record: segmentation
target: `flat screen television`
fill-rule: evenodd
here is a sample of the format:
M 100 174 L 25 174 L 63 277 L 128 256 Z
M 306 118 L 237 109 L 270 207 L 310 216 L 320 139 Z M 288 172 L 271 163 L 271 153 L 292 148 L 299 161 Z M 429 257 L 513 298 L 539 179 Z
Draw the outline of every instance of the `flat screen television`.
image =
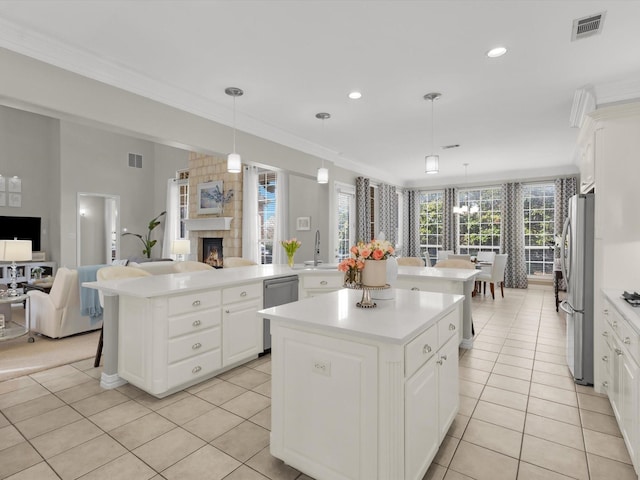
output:
M 15 238 L 22 240 L 32 240 L 32 251 L 41 251 L 41 217 L 35 217 L 0 216 L 0 239 L 6 239 L 11 240 Z

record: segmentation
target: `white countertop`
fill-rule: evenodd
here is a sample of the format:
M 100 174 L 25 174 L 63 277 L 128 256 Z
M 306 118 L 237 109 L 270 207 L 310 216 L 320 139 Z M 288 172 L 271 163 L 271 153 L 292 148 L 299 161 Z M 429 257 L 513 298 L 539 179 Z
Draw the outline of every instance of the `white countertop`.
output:
M 362 290 L 343 289 L 292 303 L 259 311 L 257 315 L 274 320 L 281 320 L 292 324 L 363 337 L 387 343 L 404 344 L 429 327 L 442 314 L 454 308 L 456 304 L 464 299 L 463 295 L 446 294 L 395 289 L 394 299 L 376 301 L 377 307 L 366 309 L 355 306 L 362 298 Z
M 623 291 L 606 289 L 602 291 L 606 297 L 616 309 L 620 315 L 621 315 L 627 320 L 638 335 L 640 335 L 640 307 L 633 307 L 622 298 Z
M 289 275 L 345 275 L 337 270 L 337 265 L 322 265 L 317 268 L 300 265 L 295 265 L 293 269 L 283 264 L 281 265 L 260 265 L 203 271 L 156 275 L 146 277 L 119 279 L 100 282 L 85 282 L 82 286 L 99 289 L 108 294 L 119 294 L 145 298 L 150 298 L 214 288 L 218 288 Z M 453 281 L 466 281 L 475 277 L 480 271 L 476 270 L 424 267 L 403 267 L 398 268 L 398 278 L 429 278 Z

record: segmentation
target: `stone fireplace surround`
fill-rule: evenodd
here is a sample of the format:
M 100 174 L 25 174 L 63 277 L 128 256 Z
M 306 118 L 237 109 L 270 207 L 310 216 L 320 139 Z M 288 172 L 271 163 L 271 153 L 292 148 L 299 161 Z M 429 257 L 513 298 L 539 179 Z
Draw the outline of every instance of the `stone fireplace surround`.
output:
M 242 257 L 242 173 L 235 174 L 226 172 L 226 158 L 222 156 L 199 154 L 191 151 L 189 158 L 189 218 L 185 221 L 188 232 L 188 237 L 191 242 L 191 252 L 190 259 L 202 262 L 203 238 L 222 238 L 224 256 L 229 257 L 235 256 Z M 197 210 L 197 198 L 198 184 L 222 179 L 224 192 L 233 189 L 234 193 L 232 200 L 224 206 L 224 210 L 221 216 L 207 215 L 198 215 Z

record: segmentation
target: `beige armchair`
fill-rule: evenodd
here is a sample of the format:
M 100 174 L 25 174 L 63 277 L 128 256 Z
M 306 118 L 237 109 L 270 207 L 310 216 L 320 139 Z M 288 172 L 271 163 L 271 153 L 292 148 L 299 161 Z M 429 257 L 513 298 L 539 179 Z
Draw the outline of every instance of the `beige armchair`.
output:
M 458 259 L 444 259 L 446 260 L 441 260 L 436 263 L 434 267 L 441 268 L 449 268 L 470 269 L 475 269 L 475 265 L 470 261 Z
M 214 267 L 204 263 L 196 261 L 181 261 L 177 262 L 174 262 L 174 271 L 177 273 L 190 272 L 197 271 L 214 270 Z
M 82 316 L 80 312 L 80 305 L 78 275 L 77 270 L 60 267 L 58 269 L 49 294 L 34 290 L 28 292 L 29 297 L 27 317 L 30 322 L 31 330 L 51 338 L 60 338 L 83 332 L 100 329 L 102 325 L 102 320 L 93 319 L 88 316 Z

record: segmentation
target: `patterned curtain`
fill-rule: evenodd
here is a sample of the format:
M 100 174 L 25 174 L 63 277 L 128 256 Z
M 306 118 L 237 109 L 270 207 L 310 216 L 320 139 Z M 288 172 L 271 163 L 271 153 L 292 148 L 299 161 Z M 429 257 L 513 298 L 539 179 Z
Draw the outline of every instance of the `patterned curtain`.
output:
M 395 247 L 397 243 L 398 219 L 398 199 L 396 191 L 396 187 L 386 184 L 381 184 L 378 188 L 379 204 L 379 231 L 384 232 L 386 240 L 387 240 Z M 379 232 L 375 232 L 376 236 Z
M 574 176 L 567 178 L 559 178 L 555 180 L 555 189 L 554 204 L 555 214 L 554 223 L 555 235 L 561 236 L 565 220 L 568 216 L 569 199 L 573 196 L 577 194 L 577 180 Z M 564 278 L 559 280 L 558 288 L 562 290 L 566 290 L 566 283 Z M 560 259 L 560 252 L 557 247 L 554 255 L 554 259 Z M 558 267 L 554 264 L 554 270 Z M 554 281 L 558 281 L 556 279 L 554 273 Z
M 370 178 L 358 177 L 356 179 L 356 241 L 364 241 L 368 242 L 371 238 L 371 229 L 370 225 L 371 220 L 370 203 Z
M 508 254 L 507 263 L 505 273 L 505 286 L 512 288 L 527 288 L 528 284 L 525 259 L 524 236 L 524 216 L 523 214 L 524 202 L 521 183 L 511 183 L 502 185 L 502 252 Z
M 404 243 L 402 251 L 402 256 L 422 257 L 422 253 L 420 249 L 419 219 L 420 211 L 420 192 L 416 190 L 405 189 L 403 193 L 403 201 L 404 205 L 403 218 L 403 239 Z
M 458 252 L 458 237 L 456 233 L 456 219 L 453 212 L 453 208 L 457 203 L 457 189 L 453 187 L 445 189 L 444 194 L 443 217 L 443 228 L 444 232 L 443 243 L 443 250 L 451 250 L 454 252 Z

